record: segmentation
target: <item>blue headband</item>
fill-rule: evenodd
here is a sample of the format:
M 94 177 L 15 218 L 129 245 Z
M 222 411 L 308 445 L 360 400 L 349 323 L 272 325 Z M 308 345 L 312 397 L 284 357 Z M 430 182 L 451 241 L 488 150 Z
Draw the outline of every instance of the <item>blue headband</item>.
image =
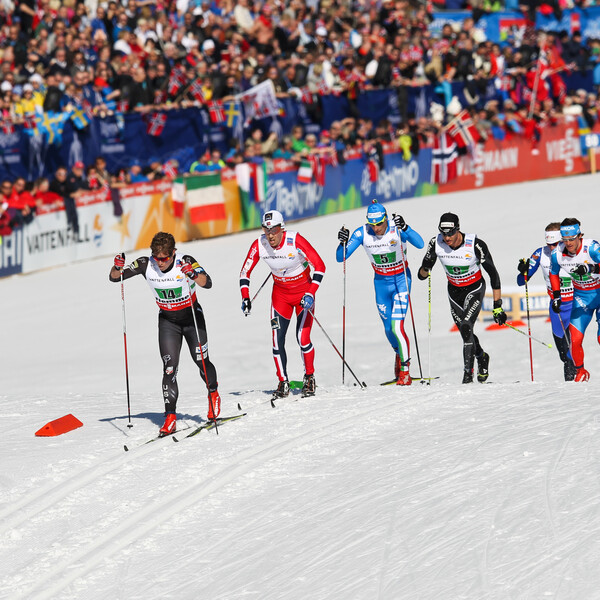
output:
M 576 224 L 561 226 L 560 231 L 563 238 L 574 238 L 580 234 L 580 225 Z

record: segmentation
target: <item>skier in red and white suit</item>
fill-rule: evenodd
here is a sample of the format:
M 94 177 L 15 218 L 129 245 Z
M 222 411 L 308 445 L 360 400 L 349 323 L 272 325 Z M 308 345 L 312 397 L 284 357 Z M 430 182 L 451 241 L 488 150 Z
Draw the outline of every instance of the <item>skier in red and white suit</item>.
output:
M 279 211 L 270 211 L 265 213 L 262 220 L 263 234 L 253 242 L 244 262 L 240 275 L 240 288 L 243 301 L 242 309 L 246 317 L 251 312 L 251 301 L 249 295 L 250 276 L 259 259 L 263 259 L 271 269 L 274 282 L 272 293 L 271 318 L 273 356 L 279 381 L 274 397 L 286 397 L 289 393 L 289 384 L 287 372 L 287 357 L 285 349 L 285 338 L 290 321 L 295 312 L 297 319 L 296 336 L 301 349 L 305 372 L 303 390 L 303 395 L 313 395 L 315 391 L 314 368 L 314 349 L 310 337 L 313 320 L 314 300 L 325 271 L 325 264 L 317 252 L 305 238 L 296 232 L 286 230 L 283 217 Z

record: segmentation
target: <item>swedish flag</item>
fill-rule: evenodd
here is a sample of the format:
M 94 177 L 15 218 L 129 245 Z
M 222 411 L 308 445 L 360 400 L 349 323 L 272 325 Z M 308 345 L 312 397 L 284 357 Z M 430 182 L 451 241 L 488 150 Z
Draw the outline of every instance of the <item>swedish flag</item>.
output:
M 84 109 L 80 107 L 75 107 L 71 112 L 70 117 L 74 124 L 77 129 L 81 130 L 88 126 L 90 122 L 90 118 Z
M 43 114 L 41 121 L 39 124 L 39 128 L 45 139 L 48 145 L 62 145 L 62 134 L 64 129 L 64 125 L 67 119 L 69 119 L 71 113 L 67 113 L 48 111 Z
M 231 100 L 224 103 L 224 110 L 226 118 L 226 126 L 233 129 L 237 126 L 238 122 L 241 117 L 241 107 L 240 102 L 235 100 Z

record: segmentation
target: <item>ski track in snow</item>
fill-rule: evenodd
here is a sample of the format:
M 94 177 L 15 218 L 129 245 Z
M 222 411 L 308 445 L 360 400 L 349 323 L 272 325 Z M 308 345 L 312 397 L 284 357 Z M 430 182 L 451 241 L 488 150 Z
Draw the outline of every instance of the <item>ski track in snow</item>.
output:
M 301 400 L 297 394 L 270 407 L 268 391 L 274 383 L 266 290 L 256 301 L 250 318 L 241 316 L 236 275 L 255 232 L 182 245 L 211 273 L 215 286 L 200 297 L 207 316 L 211 354 L 218 368 L 224 415 L 247 412 L 244 418 L 176 444 L 169 438 L 145 445 L 160 424 L 160 362 L 156 345 L 156 309 L 143 282 L 131 281 L 126 290 L 133 430 L 126 429 L 120 291 L 106 282 L 110 257 L 1 281 L 6 320 L 0 350 L 11 358 L 0 403 L 0 449 L 0 599 L 121 600 L 161 599 L 360 600 L 600 600 L 600 406 L 600 373 L 594 325 L 589 325 L 584 346 L 592 381 L 581 385 L 564 383 L 556 352 L 534 344 L 535 383 L 531 383 L 527 338 L 509 330 L 489 333 L 480 322 L 475 330 L 489 355 L 492 384 L 461 386 L 461 343 L 451 325 L 444 279 L 438 265 L 432 275 L 432 334 L 427 330 L 427 285 L 414 280 L 412 296 L 424 373 L 441 377 L 430 385 L 378 386 L 391 375 L 393 360 L 374 307 L 370 266 L 359 252 L 348 261 L 347 361 L 368 387 L 360 390 L 346 370 L 346 386 L 341 386 L 341 361 L 321 331 L 315 327 L 317 396 Z M 426 240 L 434 233 L 438 215 L 450 209 L 460 214 L 464 231 L 478 231 L 490 247 L 506 290 L 514 284 L 517 260 L 540 245 L 546 221 L 563 219 L 562 197 L 569 195 L 569 213 L 583 220 L 585 234 L 595 238 L 597 177 L 591 176 L 396 202 L 387 211 L 400 212 Z M 334 262 L 335 234 L 342 222 L 358 226 L 365 215 L 362 209 L 294 224 L 324 256 L 328 271 L 317 297 L 319 320 L 337 344 L 341 338 L 341 267 Z M 197 425 L 206 410 L 206 395 L 184 349 L 178 379 L 180 424 Z M 56 438 L 37 438 L 32 434 L 45 423 L 70 412 L 82 420 L 84 427 Z M 291 379 L 301 379 L 299 355 L 292 333 L 287 342 Z M 552 338 L 546 319 L 533 319 L 532 335 L 548 342 Z M 523 198 L 544 198 L 544 211 L 524 203 Z M 423 252 L 409 248 L 413 274 Z M 500 219 L 486 205 L 520 218 Z M 252 291 L 264 280 L 264 270 L 255 274 Z

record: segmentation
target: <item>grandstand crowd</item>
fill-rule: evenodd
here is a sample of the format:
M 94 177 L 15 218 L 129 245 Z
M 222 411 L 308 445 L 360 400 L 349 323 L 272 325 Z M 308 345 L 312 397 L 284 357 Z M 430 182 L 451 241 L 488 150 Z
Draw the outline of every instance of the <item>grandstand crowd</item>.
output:
M 351 112 L 316 135 L 296 126 L 288 136 L 266 135 L 257 127 L 226 154 L 210 148 L 192 164 L 191 173 L 220 168 L 259 156 L 297 160 L 316 153 L 332 153 L 341 159 L 348 148 L 370 150 L 375 143 L 397 143 L 400 151 L 414 150 L 440 131 L 461 108 L 467 108 L 482 139 L 510 135 L 534 136 L 565 114 L 581 115 L 591 127 L 595 123 L 599 101 L 596 93 L 566 88 L 564 74 L 600 70 L 600 39 L 582 40 L 581 31 L 540 33 L 532 23 L 537 9 L 559 13 L 567 2 L 528 0 L 510 5 L 526 15 L 528 26 L 509 35 L 505 43 L 491 43 L 477 23 L 482 15 L 505 8 L 500 1 L 480 0 L 444 4 L 403 0 L 266 0 L 129 0 L 104 2 L 67 0 L 5 0 L 0 6 L 0 106 L 2 123 L 27 125 L 39 113 L 66 111 L 76 107 L 99 117 L 115 112 L 175 110 L 231 98 L 269 78 L 278 97 L 292 95 L 306 104 L 309 114 L 319 123 L 319 97 L 325 94 L 346 95 Z M 0 235 L 31 220 L 37 208 L 60 198 L 68 204 L 85 190 L 112 187 L 177 175 L 179 165 L 173 160 L 163 165 L 157 158 L 145 166 L 134 160 L 118 173 L 108 173 L 102 156 L 92 164 L 58 168 L 52 177 L 29 182 L 22 179 L 1 181 Z M 375 124 L 359 114 L 356 101 L 360 93 L 377 88 L 395 88 L 402 120 L 395 128 L 387 119 Z M 441 100 L 428 117 L 417 117 L 409 111 L 406 89 L 434 84 Z M 431 32 L 434 8 L 471 8 L 460 29 L 446 24 L 437 35 Z M 462 82 L 466 107 L 457 106 L 450 87 L 453 82 Z M 496 99 L 484 101 L 490 81 L 499 92 Z

